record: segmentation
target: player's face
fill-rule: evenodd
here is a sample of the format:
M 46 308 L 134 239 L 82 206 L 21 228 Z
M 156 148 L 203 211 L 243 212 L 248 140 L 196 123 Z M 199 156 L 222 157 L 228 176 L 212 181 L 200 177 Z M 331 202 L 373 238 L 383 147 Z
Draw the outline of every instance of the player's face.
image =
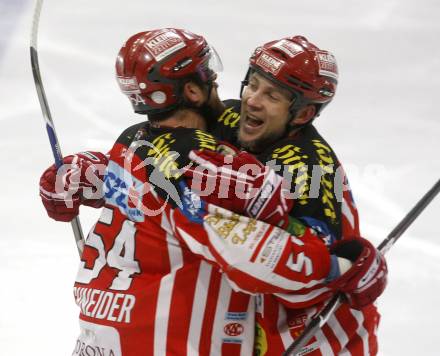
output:
M 242 147 L 252 152 L 259 153 L 269 144 L 275 141 L 284 135 L 286 127 L 290 117 L 289 109 L 291 102 L 291 96 L 288 91 L 278 86 L 257 73 L 252 73 L 249 79 L 249 83 L 243 92 L 242 97 L 241 113 L 239 133 L 239 140 Z

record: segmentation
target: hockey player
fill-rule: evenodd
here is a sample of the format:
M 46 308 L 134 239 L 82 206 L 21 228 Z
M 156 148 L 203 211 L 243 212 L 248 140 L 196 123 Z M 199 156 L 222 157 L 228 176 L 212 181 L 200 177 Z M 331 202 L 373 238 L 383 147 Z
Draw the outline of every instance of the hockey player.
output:
M 139 33 L 131 37 L 120 51 L 116 66 L 120 87 L 132 102 L 135 112 L 148 115 L 149 121 L 130 127 L 122 133 L 107 156 L 96 152 L 79 154 L 65 158 L 68 167 L 57 176 L 55 168 L 50 168 L 42 175 L 40 192 L 45 206 L 52 217 L 66 221 L 76 216 L 80 204 L 103 205 L 102 214 L 87 239 L 74 287 L 74 297 L 81 311 L 80 318 L 81 332 L 72 355 L 98 354 L 109 355 L 206 355 L 210 354 L 249 355 L 253 353 L 255 301 L 249 293 L 260 292 L 302 293 L 305 299 L 330 294 L 330 289 L 323 286 L 331 268 L 332 260 L 323 242 L 308 229 L 305 234 L 306 240 L 302 242 L 280 229 L 204 203 L 190 191 L 181 175 L 181 169 L 190 163 L 187 157 L 190 150 L 217 150 L 219 146 L 212 136 L 202 131 L 206 126 L 203 105 L 215 95 L 215 72 L 212 65 L 216 55 L 203 38 L 187 31 L 174 29 L 163 29 Z M 259 210 L 259 217 L 266 220 L 268 212 L 279 211 L 281 221 L 291 204 L 282 201 L 279 177 L 265 173 L 267 169 L 254 159 L 260 174 L 248 175 L 247 185 L 258 191 L 268 183 L 276 187 L 269 199 L 270 203 Z M 289 268 L 291 255 L 307 257 L 314 265 L 306 268 Z M 92 189 L 98 187 L 89 180 L 103 177 L 99 165 L 106 166 L 103 200 Z M 245 213 L 244 199 L 236 199 L 235 210 Z
M 189 130 L 175 126 L 204 129 L 206 125 L 198 108 L 211 98 L 214 86 L 211 81 L 214 77 L 204 54 L 211 52 L 205 48 L 195 54 L 191 52 L 199 48 L 189 45 L 188 38 L 194 35 L 174 30 L 161 30 L 133 36 L 121 51 L 117 65 L 121 88 L 131 99 L 136 112 L 149 114 L 150 124 L 143 124 L 127 129 L 112 149 L 105 184 L 105 207 L 99 222 L 88 238 L 75 288 L 76 299 L 81 308 L 82 333 L 75 349 L 76 354 L 97 349 L 123 355 L 173 352 L 178 354 L 215 352 L 248 354 L 252 344 L 252 302 L 249 296 L 231 291 L 230 284 L 246 292 L 293 293 L 310 303 L 329 294 L 332 288 L 323 287 L 323 278 L 328 277 L 331 264 L 328 252 L 309 230 L 303 229 L 303 241 L 290 238 L 278 229 L 212 207 L 205 213 L 197 213 L 197 198 L 177 183 L 178 168 L 188 163 L 184 159 L 189 149 L 216 149 L 217 145 L 211 137 L 199 130 Z M 105 157 L 94 155 L 79 155 L 66 159 L 79 167 L 80 188 L 84 189 L 85 175 L 96 172 L 95 163 L 105 163 Z M 57 196 L 46 188 L 48 172 L 43 177 L 42 198 L 55 217 L 63 205 L 56 201 Z M 72 202 L 77 208 L 82 200 L 96 206 L 99 199 L 86 199 L 83 189 L 80 194 L 72 195 Z M 260 174 L 252 183 L 257 189 L 264 186 L 266 174 Z M 130 341 L 135 337 L 147 340 L 144 348 Z M 244 159 L 258 165 L 250 156 L 239 154 L 234 163 Z M 155 260 L 148 250 L 165 253 L 166 259 L 157 254 Z M 64 220 L 78 211 L 65 209 Z M 267 210 L 261 209 L 259 217 L 268 221 Z M 269 206 L 284 211 L 275 199 Z M 216 316 L 207 321 L 206 313 L 214 310 Z M 232 282 L 219 273 L 218 266 L 223 269 Z M 242 205 L 244 199 L 235 199 L 234 207 Z M 188 286 L 194 287 L 185 294 L 183 286 Z M 294 262 L 290 255 L 304 258 Z M 349 289 L 346 277 L 342 284 Z M 202 304 L 202 310 L 193 308 Z M 239 212 L 246 213 L 246 207 Z
M 371 280 L 369 286 L 377 298 L 386 286 L 386 265 L 379 252 L 360 236 L 357 210 L 341 165 L 330 145 L 326 142 L 313 125 L 313 121 L 331 101 L 335 94 L 338 77 L 338 70 L 334 56 L 329 52 L 318 48 L 302 36 L 295 36 L 269 42 L 257 48 L 251 57 L 249 69 L 242 86 L 242 101 L 226 101 L 227 107 L 219 118 L 213 132 L 219 139 L 226 140 L 254 154 L 262 162 L 269 164 L 291 182 L 291 189 L 295 199 L 290 215 L 316 231 L 323 237 L 332 252 L 345 257 L 354 262 L 359 255 L 353 251 L 362 250 L 362 245 L 368 244 L 368 252 L 378 257 L 371 265 L 371 271 L 380 271 L 376 278 Z M 340 307 L 331 319 L 303 350 L 306 355 L 331 355 L 335 354 L 376 355 L 378 350 L 376 334 L 380 316 L 372 302 L 376 299 L 355 294 L 349 294 L 349 302 Z M 257 320 L 258 325 L 256 347 L 259 355 L 280 355 L 301 332 L 311 316 L 321 308 L 318 304 L 301 309 L 302 300 L 294 295 L 279 294 L 273 295 L 264 294 L 259 297 Z M 219 169 L 225 162 L 221 156 L 206 152 L 192 153 L 192 158 L 201 165 L 216 167 L 216 175 L 228 179 Z

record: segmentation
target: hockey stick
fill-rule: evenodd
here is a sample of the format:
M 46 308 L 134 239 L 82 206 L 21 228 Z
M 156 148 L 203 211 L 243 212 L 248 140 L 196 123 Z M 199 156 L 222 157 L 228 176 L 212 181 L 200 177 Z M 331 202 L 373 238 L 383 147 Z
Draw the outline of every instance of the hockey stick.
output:
M 59 142 L 56 134 L 54 124 L 50 112 L 41 77 L 38 60 L 37 43 L 38 29 L 39 21 L 43 0 L 37 0 L 34 12 L 31 35 L 30 51 L 32 70 L 34 80 L 41 108 L 44 119 L 46 123 L 46 128 L 56 166 L 58 169 L 63 163 L 63 157 L 60 148 Z M 84 245 L 84 238 L 80 222 L 78 216 L 71 221 L 71 223 L 78 251 L 81 257 Z
M 317 331 L 324 326 L 330 317 L 342 303 L 342 294 L 336 294 L 318 315 L 312 318 L 310 322 L 299 337 L 295 340 L 283 354 L 283 356 L 295 355 L 299 353 L 300 351 Z M 378 246 L 378 250 L 385 254 L 421 213 L 440 191 L 440 179 L 419 201 L 403 219 Z

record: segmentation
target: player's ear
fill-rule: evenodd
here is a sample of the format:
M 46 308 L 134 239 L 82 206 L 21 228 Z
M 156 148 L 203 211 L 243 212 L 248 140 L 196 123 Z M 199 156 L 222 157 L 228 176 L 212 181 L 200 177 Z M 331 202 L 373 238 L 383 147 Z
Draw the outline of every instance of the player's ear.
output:
M 290 123 L 292 125 L 300 125 L 305 124 L 311 120 L 315 115 L 316 111 L 316 109 L 314 105 L 307 105 L 307 106 L 299 110 L 296 115 L 295 118 L 292 119 Z
M 190 102 L 194 104 L 199 105 L 203 103 L 204 99 L 204 95 L 205 95 L 202 89 L 202 88 L 195 83 L 190 81 L 184 84 L 183 91 L 184 97 Z

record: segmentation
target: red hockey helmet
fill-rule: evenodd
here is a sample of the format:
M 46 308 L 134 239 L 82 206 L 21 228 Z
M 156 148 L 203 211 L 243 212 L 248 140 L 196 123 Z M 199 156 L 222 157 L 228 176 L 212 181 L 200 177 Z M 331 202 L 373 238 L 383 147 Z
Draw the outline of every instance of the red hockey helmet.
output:
M 216 78 L 216 73 L 222 70 L 222 64 L 216 52 L 206 41 L 203 37 L 182 29 L 166 28 L 149 31 L 141 32 L 131 36 L 120 50 L 116 62 L 116 69 L 117 79 L 121 90 L 129 98 L 136 113 L 149 114 L 161 113 L 175 109 L 183 102 L 182 88 L 184 83 L 190 79 L 197 80 L 202 83 L 211 84 Z
M 335 58 L 330 52 L 320 49 L 308 41 L 305 37 L 299 36 L 295 36 L 269 42 L 257 48 L 254 52 L 250 59 L 250 72 L 253 70 L 273 81 L 292 92 L 294 96 L 294 101 L 290 110 L 293 112 L 308 104 L 317 104 L 317 109 L 316 116 L 333 98 L 336 90 L 338 77 L 338 71 Z

